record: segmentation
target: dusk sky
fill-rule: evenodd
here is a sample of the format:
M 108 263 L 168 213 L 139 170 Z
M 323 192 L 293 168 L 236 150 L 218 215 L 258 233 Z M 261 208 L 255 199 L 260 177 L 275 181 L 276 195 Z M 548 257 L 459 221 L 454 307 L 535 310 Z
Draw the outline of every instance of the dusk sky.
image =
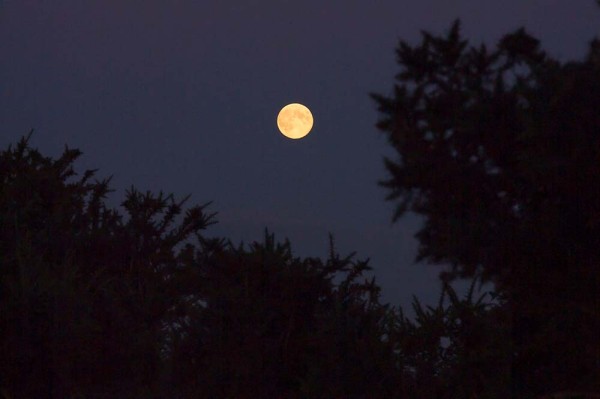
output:
M 280 239 L 289 238 L 296 256 L 326 256 L 330 231 L 342 256 L 356 250 L 358 258 L 370 258 L 385 301 L 407 306 L 413 294 L 430 304 L 439 296 L 438 267 L 413 264 L 417 243 L 413 236 L 421 220 L 411 214 L 392 225 L 393 204 L 385 201 L 386 192 L 376 183 L 387 176 L 381 158 L 393 154 L 384 137 L 374 126 L 379 116 L 368 93 L 390 94 L 397 70 L 394 51 L 399 39 L 418 44 L 421 30 L 444 34 L 455 18 L 461 18 L 464 35 L 474 44 L 494 45 L 501 36 L 523 26 L 542 41 L 542 47 L 560 60 L 579 59 L 585 54 L 589 41 L 600 32 L 600 9 L 593 0 L 360 0 L 243 1 L 227 0 L 0 0 L 0 145 L 2 149 L 35 128 L 31 144 L 47 155 L 58 156 L 66 145 L 83 151 L 77 170 L 99 168 L 98 177 L 113 176 L 111 200 L 116 207 L 130 185 L 142 190 L 173 192 L 179 198 L 191 193 L 190 204 L 214 201 L 208 210 L 218 213 L 218 224 L 207 229 L 207 235 L 229 237 L 235 242 L 261 240 L 266 227 Z M 276 117 L 281 107 L 295 101 L 310 107 L 315 120 L 312 132 L 302 140 L 289 140 L 277 132 Z

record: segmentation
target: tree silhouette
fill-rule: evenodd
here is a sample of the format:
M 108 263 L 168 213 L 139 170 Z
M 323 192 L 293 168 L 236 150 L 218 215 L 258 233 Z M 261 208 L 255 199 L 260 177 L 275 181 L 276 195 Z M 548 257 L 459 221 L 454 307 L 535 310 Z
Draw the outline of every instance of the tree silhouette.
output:
M 457 20 L 444 38 L 424 32 L 421 44 L 414 47 L 401 41 L 396 53 L 402 71 L 397 75 L 392 96 L 373 95 L 382 117 L 377 125 L 386 135 L 399 158 L 384 160 L 390 178 L 381 183 L 390 191 L 388 199 L 398 202 L 394 220 L 410 210 L 425 216 L 425 226 L 416 234 L 420 244 L 417 260 L 451 265 L 441 276 L 444 281 L 477 276 L 494 284 L 498 293 L 506 299 L 505 311 L 511 315 L 512 339 L 516 348 L 512 381 L 514 391 L 526 395 L 564 389 L 600 389 L 600 317 L 598 302 L 600 287 L 600 189 L 600 114 L 596 110 L 600 104 L 600 43 L 594 39 L 585 60 L 562 63 L 553 59 L 540 49 L 539 42 L 522 29 L 503 37 L 493 51 L 484 46 L 470 47 L 460 34 L 460 25 Z
M 6 398 L 126 398 L 303 397 L 386 398 L 402 397 L 402 371 L 399 367 L 393 309 L 379 302 L 379 286 L 363 275 L 369 268 L 367 262 L 339 256 L 332 247 L 328 260 L 293 257 L 290 242 L 278 243 L 267 232 L 263 243 L 235 246 L 226 239 L 204 237 L 202 230 L 214 221 L 203 205 L 184 208 L 187 198 L 177 202 L 172 195 L 143 193 L 131 187 L 118 210 L 106 206 L 109 179 L 91 182 L 96 171 L 87 171 L 79 178 L 72 167 L 81 152 L 67 148 L 56 161 L 29 147 L 29 136 L 0 154 L 0 393 Z
M 77 180 L 72 164 L 80 155 L 80 151 L 67 149 L 57 161 L 43 156 L 28 145 L 29 136 L 0 154 L 0 354 L 0 388 L 6 397 L 130 397 L 134 395 L 153 397 L 158 390 L 166 320 L 178 297 L 177 288 L 172 284 L 186 259 L 177 247 L 210 224 L 211 217 L 204 212 L 204 205 L 189 208 L 180 222 L 175 220 L 182 211 L 183 201 L 177 203 L 172 196 L 142 194 L 131 188 L 123 204 L 125 215 L 106 207 L 104 199 L 108 192 L 108 179 L 91 183 L 95 171 L 87 171 Z
M 188 306 L 194 308 L 194 312 L 185 312 L 189 317 L 181 322 L 174 343 L 175 385 L 186 387 L 185 397 L 283 397 L 287 398 L 314 397 L 343 397 L 347 398 L 394 397 L 399 379 L 392 346 L 382 338 L 388 331 L 389 308 L 378 303 L 379 289 L 372 280 L 359 281 L 363 272 L 368 269 L 366 262 L 354 262 L 351 256 L 341 259 L 332 249 L 330 257 L 325 263 L 315 258 L 293 258 L 289 242 L 276 243 L 273 235 L 266 234 L 264 243 L 254 243 L 247 249 L 223 243 L 208 242 L 202 253 L 213 254 L 197 263 L 196 295 L 189 297 Z
M 510 369 L 511 353 L 509 324 L 503 311 L 501 301 L 486 300 L 487 293 L 474 300 L 476 278 L 464 298 L 460 299 L 452 287 L 444 282 L 438 305 L 423 307 L 416 297 L 413 299 L 414 319 L 410 319 L 404 315 L 400 308 L 396 313 L 393 340 L 403 372 L 405 397 L 426 399 L 431 398 L 503 398 L 510 397 Z

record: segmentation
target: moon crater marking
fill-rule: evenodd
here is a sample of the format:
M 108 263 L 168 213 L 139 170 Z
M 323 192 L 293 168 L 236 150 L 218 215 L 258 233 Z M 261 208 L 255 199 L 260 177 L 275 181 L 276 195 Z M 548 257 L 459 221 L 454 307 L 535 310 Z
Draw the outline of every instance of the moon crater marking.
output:
M 297 103 L 291 103 L 282 108 L 277 117 L 277 124 L 280 131 L 286 137 L 293 139 L 299 139 L 304 137 L 309 133 L 313 126 L 313 117 L 309 109 L 304 105 Z

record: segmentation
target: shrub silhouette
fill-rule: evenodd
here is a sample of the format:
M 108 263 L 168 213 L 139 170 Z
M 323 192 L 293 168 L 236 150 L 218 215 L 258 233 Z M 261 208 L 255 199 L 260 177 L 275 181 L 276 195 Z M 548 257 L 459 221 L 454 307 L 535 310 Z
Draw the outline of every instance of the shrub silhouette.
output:
M 392 309 L 379 303 L 379 286 L 363 275 L 369 268 L 367 262 L 339 256 L 332 247 L 328 260 L 292 257 L 290 242 L 278 243 L 267 232 L 263 243 L 237 247 L 225 239 L 207 238 L 202 231 L 214 221 L 205 204 L 184 209 L 187 198 L 178 202 L 173 195 L 142 193 L 132 187 L 127 193 L 119 211 L 105 204 L 110 179 L 92 181 L 96 171 L 87 171 L 79 178 L 72 165 L 81 152 L 67 148 L 56 161 L 29 147 L 29 136 L 0 154 L 0 390 L 7 397 L 107 398 L 202 397 L 396 397 L 400 380 L 390 332 Z
M 28 146 L 29 137 L 21 140 L 14 148 L 10 147 L 0 155 L 0 348 L 0 388 L 13 397 L 92 397 L 141 395 L 149 398 L 158 388 L 166 316 L 175 303 L 178 288 L 172 282 L 185 261 L 177 246 L 209 225 L 212 217 L 205 213 L 204 206 L 190 207 L 180 222 L 174 220 L 182 211 L 183 201 L 177 203 L 172 196 L 142 194 L 132 188 L 123 203 L 124 214 L 107 207 L 103 201 L 108 192 L 109 179 L 91 182 L 95 171 L 86 171 L 78 180 L 72 164 L 80 155 L 79 151 L 66 148 L 61 157 L 54 161 Z

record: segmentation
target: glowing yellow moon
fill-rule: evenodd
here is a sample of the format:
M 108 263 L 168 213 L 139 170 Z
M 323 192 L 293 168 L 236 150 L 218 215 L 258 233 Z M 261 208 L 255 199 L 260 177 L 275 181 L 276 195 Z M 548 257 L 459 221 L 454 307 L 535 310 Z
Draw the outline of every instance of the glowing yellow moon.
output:
M 277 125 L 281 133 L 285 136 L 291 139 L 300 139 L 304 137 L 309 133 L 313 126 L 313 117 L 309 109 L 304 105 L 297 103 L 291 103 L 281 109 L 277 117 Z

